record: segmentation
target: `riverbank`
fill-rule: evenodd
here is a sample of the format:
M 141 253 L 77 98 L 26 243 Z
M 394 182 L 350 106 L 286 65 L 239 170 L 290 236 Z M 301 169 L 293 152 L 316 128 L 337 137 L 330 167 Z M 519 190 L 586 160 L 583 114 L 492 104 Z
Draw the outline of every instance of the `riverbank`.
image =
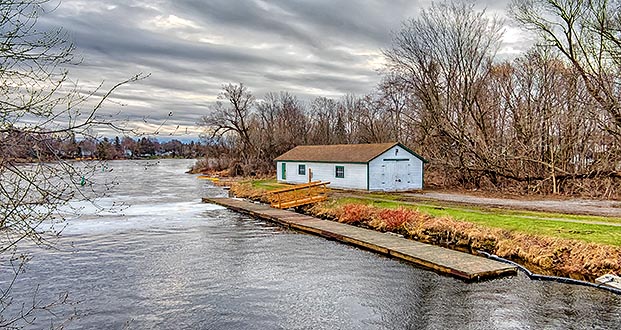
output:
M 517 262 L 538 273 L 589 280 L 608 273 L 621 274 L 621 219 L 605 217 L 581 216 L 552 213 L 480 209 L 482 208 L 425 203 L 403 200 L 403 194 L 374 194 L 336 191 L 327 202 L 298 210 L 313 216 L 385 232 L 393 232 L 414 240 L 473 253 L 480 250 Z M 231 190 L 235 196 L 268 202 L 267 191 L 284 186 L 271 180 L 248 181 L 233 183 Z M 569 221 L 562 221 L 565 216 Z
M 467 281 L 475 281 L 517 274 L 516 267 L 490 259 L 403 238 L 396 235 L 388 235 L 376 231 L 327 220 L 323 220 L 313 217 L 286 210 L 272 208 L 268 204 L 255 203 L 235 198 L 203 198 L 203 202 L 215 204 L 261 219 L 275 222 L 289 228 L 339 241 L 386 255 L 447 275 Z

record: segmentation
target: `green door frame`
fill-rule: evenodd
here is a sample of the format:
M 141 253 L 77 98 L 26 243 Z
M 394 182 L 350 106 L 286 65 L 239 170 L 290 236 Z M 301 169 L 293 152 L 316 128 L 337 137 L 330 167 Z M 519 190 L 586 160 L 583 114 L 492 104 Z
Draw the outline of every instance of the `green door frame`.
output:
M 282 180 L 286 180 L 286 162 L 283 162 L 281 166 L 281 178 Z

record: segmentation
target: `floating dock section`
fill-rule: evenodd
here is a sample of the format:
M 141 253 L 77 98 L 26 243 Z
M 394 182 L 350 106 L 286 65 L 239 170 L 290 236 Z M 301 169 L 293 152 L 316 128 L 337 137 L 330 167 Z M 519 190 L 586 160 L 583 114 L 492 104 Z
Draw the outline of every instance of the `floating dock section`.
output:
M 331 221 L 320 219 L 290 211 L 272 208 L 266 205 L 233 198 L 203 198 L 203 202 L 217 204 L 242 213 L 248 214 L 254 217 L 278 223 L 286 227 L 336 240 L 410 262 L 416 265 L 420 266 L 467 281 L 475 281 L 509 275 L 515 275 L 517 271 L 516 267 L 482 257 L 444 248 L 407 239 L 398 236 Z

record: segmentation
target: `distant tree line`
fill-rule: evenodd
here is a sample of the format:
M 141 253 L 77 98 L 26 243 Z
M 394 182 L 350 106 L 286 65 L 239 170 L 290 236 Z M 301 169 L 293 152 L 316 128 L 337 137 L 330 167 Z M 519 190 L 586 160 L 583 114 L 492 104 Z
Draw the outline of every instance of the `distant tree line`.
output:
M 0 134 L 0 149 L 5 157 L 23 162 L 40 161 L 50 161 L 70 159 L 97 159 L 101 160 L 132 159 L 158 157 L 185 158 L 197 158 L 205 155 L 204 144 L 192 142 L 184 143 L 176 139 L 165 142 L 160 142 L 156 139 L 148 137 L 134 138 L 128 136 L 111 138 L 106 137 L 100 138 L 88 137 L 77 140 L 73 133 L 68 132 L 49 134 L 38 134 L 12 129 Z
M 218 101 L 202 119 L 209 141 L 207 154 L 212 166 L 230 168 L 234 174 L 257 174 L 274 172 L 274 158 L 297 145 L 364 143 L 401 141 L 430 160 L 426 182 L 444 187 L 481 188 L 520 193 L 557 193 L 609 198 L 621 197 L 621 1 L 586 1 L 519 0 L 512 2 L 510 10 L 517 22 L 539 35 L 540 42 L 516 59 L 500 61 L 496 56 L 505 22 L 487 16 L 468 2 L 434 3 L 417 18 L 404 22 L 401 30 L 394 33 L 392 47 L 383 51 L 387 62 L 381 81 L 373 91 L 363 96 L 348 95 L 338 100 L 318 96 L 307 104 L 288 92 L 269 93 L 259 100 L 242 83 L 224 85 Z

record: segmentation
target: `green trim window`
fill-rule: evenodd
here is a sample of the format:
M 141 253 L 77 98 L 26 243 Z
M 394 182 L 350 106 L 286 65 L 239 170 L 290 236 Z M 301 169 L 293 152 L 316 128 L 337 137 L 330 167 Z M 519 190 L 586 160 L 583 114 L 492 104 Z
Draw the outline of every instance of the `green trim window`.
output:
M 301 175 L 306 175 L 306 165 L 304 164 L 300 164 L 298 167 L 298 174 Z
M 343 166 L 335 166 L 335 177 L 338 178 L 345 178 L 345 167 Z
M 286 164 L 284 161 L 281 166 L 281 178 L 282 180 L 286 180 Z

